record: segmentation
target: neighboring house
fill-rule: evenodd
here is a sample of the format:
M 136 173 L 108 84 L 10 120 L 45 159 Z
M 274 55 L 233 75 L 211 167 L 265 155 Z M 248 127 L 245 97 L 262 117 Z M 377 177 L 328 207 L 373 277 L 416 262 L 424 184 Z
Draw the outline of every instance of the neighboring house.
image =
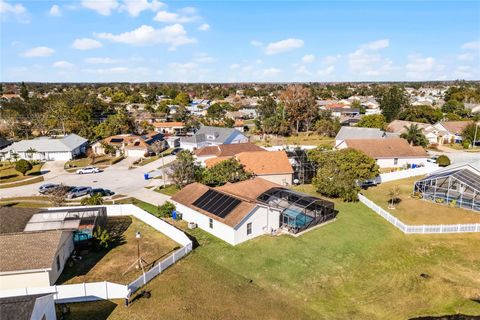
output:
M 55 303 L 53 298 L 53 294 L 39 294 L 35 295 L 20 296 L 0 298 L 0 316 L 2 320 L 56 320 L 56 314 Z
M 8 289 L 41 286 L 49 286 L 54 284 L 60 275 L 75 245 L 91 239 L 93 230 L 96 226 L 105 226 L 106 220 L 106 212 L 104 208 L 65 208 L 50 210 L 8 207 L 1 207 L 0 212 L 0 289 Z
M 409 121 L 399 120 L 394 120 L 388 125 L 387 130 L 388 132 L 395 133 L 400 135 L 407 132 L 407 128 L 408 128 L 412 125 L 417 125 L 422 132 L 425 136 L 430 144 L 437 144 L 443 142 L 441 137 L 447 132 L 445 130 L 441 131 L 436 128 L 430 124 Z
M 166 134 L 175 135 L 181 135 L 185 134 L 185 124 L 182 122 L 155 122 L 152 124 L 157 132 Z
M 150 150 L 152 144 L 158 141 L 164 141 L 164 137 L 163 134 L 156 132 L 152 132 L 141 136 L 130 134 L 123 134 L 109 137 L 97 142 L 92 145 L 92 148 L 95 153 L 100 155 L 105 154 L 104 143 L 112 146 L 117 150 L 117 153 L 120 153 L 128 157 L 144 157 Z
M 223 144 L 227 144 L 244 143 L 249 142 L 249 138 L 239 131 L 235 129 L 231 128 L 217 127 L 207 126 L 203 126 L 193 135 L 189 137 L 181 138 L 180 145 L 183 149 L 192 150 L 200 148 L 207 146 L 213 146 Z
M 420 180 L 415 182 L 414 192 L 421 194 L 422 199 L 441 204 L 449 205 L 480 212 L 480 160 L 468 163 L 458 163 L 438 170 L 433 172 L 426 177 Z
M 331 112 L 332 117 L 340 118 L 341 117 L 355 117 L 360 115 L 360 109 L 356 108 L 347 108 L 344 107 L 340 108 L 333 108 L 329 109 Z
M 236 159 L 244 166 L 245 171 L 250 172 L 256 176 L 277 184 L 285 186 L 291 185 L 293 182 L 293 177 L 294 171 L 285 151 L 255 151 L 251 152 L 241 152 L 232 157 Z M 222 161 L 232 158 L 231 156 L 226 156 L 222 157 L 212 158 L 205 161 L 206 166 L 210 167 Z
M 1 136 L 0 137 L 0 150 L 10 145 L 11 143 L 12 145 L 12 142 Z
M 439 122 L 433 125 L 434 128 L 444 133 L 444 135 L 440 136 L 440 143 L 461 143 L 463 140 L 462 134 L 464 130 L 469 124 L 474 123 L 471 121 L 446 121 L 444 122 Z
M 393 168 L 404 167 L 408 165 L 422 165 L 426 163 L 429 156 L 427 152 L 421 147 L 411 146 L 405 139 L 397 138 L 381 139 L 370 139 L 344 140 L 341 144 L 336 147 L 339 149 L 350 148 L 358 150 L 363 152 L 370 157 L 376 160 L 377 163 L 380 168 Z
M 196 157 L 203 165 L 207 159 L 218 157 L 232 157 L 240 153 L 245 152 L 253 152 L 266 151 L 266 150 L 254 144 L 247 142 L 249 143 L 227 144 L 222 144 L 213 146 L 209 146 L 198 149 L 193 152 Z
M 88 140 L 75 134 L 70 134 L 61 138 L 39 137 L 39 138 L 28 140 L 23 140 L 14 143 L 2 150 L 5 153 L 4 158 L 12 158 L 12 153 L 17 153 L 21 159 L 44 160 L 67 161 L 84 154 L 88 145 Z
M 348 139 L 372 139 L 389 138 L 393 138 L 398 137 L 398 134 L 392 133 L 388 133 L 382 130 L 376 128 L 372 128 L 354 127 L 346 126 L 341 128 L 337 134 L 335 138 L 335 147 L 339 146 L 342 142 Z
M 288 189 L 260 178 L 253 179 L 213 188 L 197 183 L 191 183 L 174 195 L 171 199 L 184 220 L 196 223 L 202 229 L 232 245 L 238 244 L 261 235 L 274 233 L 281 228 L 292 233 L 297 233 L 334 218 L 336 214 L 333 203 Z
M 239 119 L 235 120 L 234 124 L 234 128 L 243 133 L 244 131 L 245 133 L 245 125 L 243 120 Z

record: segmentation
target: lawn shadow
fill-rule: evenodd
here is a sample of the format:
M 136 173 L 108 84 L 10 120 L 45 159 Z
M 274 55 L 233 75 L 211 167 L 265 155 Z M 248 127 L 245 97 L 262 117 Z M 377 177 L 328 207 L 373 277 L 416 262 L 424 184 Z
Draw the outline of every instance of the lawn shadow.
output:
M 82 258 L 74 261 L 73 257 L 69 259 L 65 268 L 57 281 L 57 284 L 62 284 L 76 277 L 82 276 L 86 276 L 94 266 L 113 249 L 126 243 L 124 235 L 125 232 L 132 223 L 131 217 L 125 216 L 121 217 L 108 217 L 106 228 L 112 239 L 110 246 L 106 249 L 96 249 L 93 244 L 88 247 L 84 246 L 75 249 L 76 256 L 80 256 Z
M 408 320 L 478 320 L 479 316 L 466 315 L 462 314 L 454 314 L 452 315 L 432 316 L 426 316 L 411 318 Z
M 118 305 L 118 304 L 108 300 L 103 300 L 101 301 L 86 302 L 76 303 L 64 303 L 56 304 L 56 311 L 57 319 L 61 319 L 68 320 L 72 319 L 89 320 L 104 320 L 109 318 L 109 317 Z
M 10 174 L 8 175 L 2 176 L 1 175 L 0 180 L 6 180 L 17 177 L 18 176 L 20 175 L 18 174 Z

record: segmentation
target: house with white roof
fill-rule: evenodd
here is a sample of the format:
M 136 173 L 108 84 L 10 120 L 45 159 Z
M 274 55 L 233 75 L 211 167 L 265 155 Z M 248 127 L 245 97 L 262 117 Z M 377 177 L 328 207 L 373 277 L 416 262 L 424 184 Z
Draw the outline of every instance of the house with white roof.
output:
M 16 153 L 22 159 L 46 161 L 44 160 L 67 161 L 85 153 L 88 145 L 88 140 L 75 134 L 70 134 L 61 138 L 47 137 L 41 137 L 27 140 L 23 140 L 16 142 L 2 150 L 2 158 L 7 159 L 12 158 L 12 154 Z
M 182 138 L 180 142 L 181 148 L 189 150 L 192 150 L 208 146 L 216 146 L 222 144 L 227 144 L 244 143 L 249 142 L 249 138 L 241 132 L 233 128 L 229 128 L 208 126 L 203 126 L 193 135 L 189 137 Z

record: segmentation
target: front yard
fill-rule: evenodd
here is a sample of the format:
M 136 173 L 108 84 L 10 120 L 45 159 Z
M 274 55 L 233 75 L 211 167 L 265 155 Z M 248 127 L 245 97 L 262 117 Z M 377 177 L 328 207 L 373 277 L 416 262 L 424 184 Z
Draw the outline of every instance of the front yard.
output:
M 42 175 L 41 174 L 41 169 L 44 163 L 33 165 L 33 168 L 24 175 L 19 172 L 15 170 L 15 163 L 8 163 L 2 162 L 0 168 L 0 184 L 5 183 L 18 182 L 27 179 Z
M 78 159 L 71 160 L 65 163 L 64 167 L 67 172 L 74 172 L 80 168 L 91 166 L 95 166 L 99 168 L 104 169 L 124 159 L 121 157 L 116 157 L 108 155 L 102 155 L 96 157 L 93 163 L 91 159 L 87 157 L 83 157 Z
M 414 177 L 410 178 L 383 183 L 375 187 L 372 187 L 367 190 L 361 191 L 365 196 L 398 218 L 403 222 L 410 225 L 437 224 L 457 224 L 480 223 L 480 214 L 473 211 L 457 208 L 453 208 L 447 205 L 438 204 L 431 202 L 411 197 L 415 180 L 416 181 L 422 177 Z M 395 205 L 395 209 L 388 209 L 389 201 L 388 191 L 397 186 L 399 189 L 399 203 Z
M 57 284 L 65 284 L 100 281 L 108 281 L 116 283 L 125 284 L 130 282 L 142 274 L 142 271 L 132 267 L 127 273 L 128 268 L 137 260 L 137 242 L 135 235 L 138 230 L 141 234 L 140 247 L 141 256 L 147 264 L 145 266 L 147 270 L 155 262 L 163 259 L 180 246 L 169 238 L 141 221 L 137 219 L 129 217 L 115 217 L 113 218 L 108 218 L 107 228 L 111 234 L 116 234 L 117 240 L 113 246 L 108 250 L 96 251 L 92 249 L 87 253 L 82 256 L 82 260 L 78 261 L 71 261 L 64 270 Z
M 480 264 L 480 234 L 418 235 L 404 235 L 361 203 L 345 203 L 336 201 L 339 214 L 336 221 L 308 232 L 299 237 L 287 236 L 263 236 L 234 247 L 199 229 L 187 230 L 183 221 L 177 224 L 194 236 L 199 245 L 190 254 L 149 283 L 144 289 L 151 293 L 151 299 L 137 299 L 129 308 L 125 308 L 122 301 L 103 301 L 84 304 L 71 304 L 73 319 L 90 319 L 101 314 L 103 319 L 158 319 L 160 309 L 162 318 L 169 319 L 397 319 L 408 319 L 413 317 L 461 314 L 480 315 L 480 275 L 478 271 Z M 314 193 L 308 185 L 301 190 Z

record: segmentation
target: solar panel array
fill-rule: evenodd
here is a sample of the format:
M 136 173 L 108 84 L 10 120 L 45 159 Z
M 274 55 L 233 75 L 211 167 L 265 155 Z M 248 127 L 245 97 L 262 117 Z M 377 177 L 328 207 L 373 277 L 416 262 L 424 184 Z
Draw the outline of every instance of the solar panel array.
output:
M 215 215 L 221 218 L 225 217 L 236 207 L 241 203 L 241 201 L 233 197 L 224 194 L 214 190 L 210 189 L 194 202 L 193 201 L 193 205 L 199 208 Z

